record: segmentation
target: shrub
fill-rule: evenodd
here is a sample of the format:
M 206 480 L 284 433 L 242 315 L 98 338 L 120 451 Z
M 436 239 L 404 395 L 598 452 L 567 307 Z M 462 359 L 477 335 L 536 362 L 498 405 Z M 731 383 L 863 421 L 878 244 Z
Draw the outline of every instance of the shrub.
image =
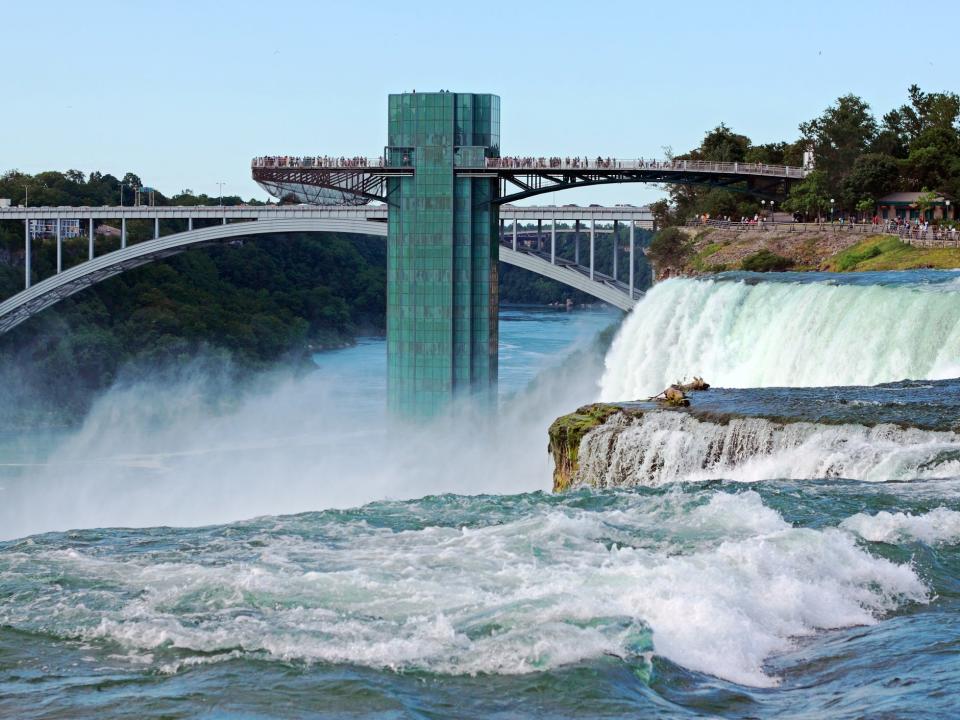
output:
M 741 264 L 742 269 L 746 271 L 759 272 L 781 272 L 789 269 L 795 264 L 791 259 L 781 256 L 766 249 L 763 249 L 744 258 Z

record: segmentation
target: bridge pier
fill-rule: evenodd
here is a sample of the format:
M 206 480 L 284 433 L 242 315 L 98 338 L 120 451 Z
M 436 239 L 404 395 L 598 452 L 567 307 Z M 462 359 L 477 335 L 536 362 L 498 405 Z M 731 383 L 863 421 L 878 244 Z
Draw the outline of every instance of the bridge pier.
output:
M 630 219 L 629 228 L 629 282 L 628 280 L 630 300 L 634 300 L 634 266 L 635 230 L 635 221 Z
M 91 216 L 88 221 L 88 260 L 94 260 L 94 220 Z
M 24 220 L 25 226 L 25 289 L 29 289 L 31 285 L 31 248 L 30 225 L 30 219 Z
M 58 217 L 56 221 L 56 273 L 59 274 L 62 270 L 62 220 Z
M 518 219 L 515 218 L 513 223 L 512 232 L 512 248 L 515 252 L 518 248 Z
M 551 241 L 550 260 L 551 264 L 556 264 L 556 229 L 557 221 L 555 215 L 551 221 Z
M 618 243 L 619 245 L 618 236 L 619 224 L 617 220 L 613 220 L 613 246 L 612 250 L 613 254 L 612 258 L 613 270 L 612 274 L 614 281 L 618 281 Z
M 591 218 L 590 222 L 589 245 L 589 277 L 592 281 L 594 279 L 595 233 L 595 220 Z
M 127 246 L 126 217 L 121 218 L 121 249 L 126 248 Z
M 574 260 L 575 264 L 580 265 L 580 221 L 576 219 L 575 224 L 575 237 Z
M 154 219 L 154 239 L 159 239 L 160 235 L 159 230 L 159 219 L 158 217 Z

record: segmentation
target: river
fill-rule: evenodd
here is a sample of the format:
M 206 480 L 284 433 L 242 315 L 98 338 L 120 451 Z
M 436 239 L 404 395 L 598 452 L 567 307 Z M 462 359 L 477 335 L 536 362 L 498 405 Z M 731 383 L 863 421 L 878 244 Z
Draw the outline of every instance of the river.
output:
M 77 429 L 53 437 L 5 439 L 0 487 L 0 716 L 25 717 L 689 717 L 950 717 L 960 713 L 955 691 L 960 681 L 960 438 L 954 431 L 960 384 L 952 379 L 960 315 L 955 273 L 922 273 L 862 276 L 730 275 L 715 281 L 670 281 L 655 288 L 624 323 L 608 353 L 598 349 L 596 338 L 619 314 L 506 309 L 501 316 L 501 408 L 495 419 L 467 405 L 422 429 L 397 426 L 384 413 L 384 343 L 374 339 L 317 358 L 318 370 L 306 375 L 272 374 L 243 389 L 224 387 L 204 363 L 184 370 L 174 382 L 145 379 L 111 389 Z M 689 462 L 704 435 L 673 416 L 652 416 L 636 438 L 660 457 L 625 486 L 551 494 L 545 429 L 556 416 L 594 399 L 634 400 L 693 373 L 729 390 L 707 391 L 710 415 L 744 416 L 738 438 L 771 431 L 758 416 L 788 416 L 804 424 L 793 444 L 764 441 L 746 463 Z

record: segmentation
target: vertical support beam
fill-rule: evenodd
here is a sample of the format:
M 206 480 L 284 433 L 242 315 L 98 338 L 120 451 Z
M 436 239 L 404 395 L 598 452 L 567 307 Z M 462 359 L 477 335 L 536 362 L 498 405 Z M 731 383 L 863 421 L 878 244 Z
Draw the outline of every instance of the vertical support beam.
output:
M 618 281 L 618 246 L 619 242 L 618 239 L 619 221 L 614 219 L 613 226 L 613 258 L 612 256 L 613 264 L 613 277 L 614 281 Z
M 154 222 L 154 239 L 159 239 L 160 236 L 159 231 L 159 217 L 155 217 Z
M 551 223 L 551 241 L 550 260 L 551 264 L 556 264 L 556 223 L 557 225 L 556 217 L 554 216 Z
M 512 247 L 515 252 L 518 247 L 518 218 L 515 217 L 513 222 L 512 235 Z
M 574 261 L 576 265 L 580 265 L 580 220 L 575 220 L 575 254 Z
M 503 243 L 505 240 L 505 220 L 502 218 L 500 218 L 499 223 L 499 235 L 500 243 Z
M 590 223 L 589 248 L 589 277 L 592 281 L 594 278 L 594 267 L 595 245 L 595 218 L 591 218 Z
M 62 270 L 62 220 L 58 217 L 56 221 L 56 273 L 59 274 Z
M 91 217 L 88 221 L 88 260 L 94 260 L 94 219 Z
M 126 248 L 127 246 L 126 218 L 124 216 L 121 220 L 121 249 Z
M 542 219 L 537 219 L 537 250 L 542 252 Z
M 30 220 L 29 218 L 25 220 L 25 289 L 28 289 L 31 285 L 31 247 L 30 224 Z
M 635 220 L 631 219 L 630 221 L 629 234 L 629 261 L 630 265 L 629 270 L 629 290 L 631 300 L 634 299 L 634 269 L 635 233 Z
M 189 216 L 188 221 L 188 228 L 187 226 L 188 231 L 192 231 L 193 229 L 193 218 Z
M 222 224 L 225 225 L 227 224 L 227 219 L 224 215 L 222 219 Z

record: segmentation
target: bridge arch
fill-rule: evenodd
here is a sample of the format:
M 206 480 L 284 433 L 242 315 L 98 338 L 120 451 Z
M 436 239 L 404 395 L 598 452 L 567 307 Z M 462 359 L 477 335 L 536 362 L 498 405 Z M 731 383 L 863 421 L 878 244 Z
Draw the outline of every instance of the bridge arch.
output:
M 236 240 L 257 235 L 314 232 L 354 234 L 387 237 L 387 226 L 385 222 L 356 219 L 314 218 L 282 218 L 258 220 L 205 227 L 137 243 L 76 265 L 41 281 L 0 303 L 0 334 L 4 333 L 53 304 L 101 281 L 130 269 L 197 247 Z M 636 303 L 626 293 L 606 283 L 593 280 L 572 268 L 553 264 L 540 257 L 500 245 L 499 259 L 504 262 L 549 277 L 626 311 Z

